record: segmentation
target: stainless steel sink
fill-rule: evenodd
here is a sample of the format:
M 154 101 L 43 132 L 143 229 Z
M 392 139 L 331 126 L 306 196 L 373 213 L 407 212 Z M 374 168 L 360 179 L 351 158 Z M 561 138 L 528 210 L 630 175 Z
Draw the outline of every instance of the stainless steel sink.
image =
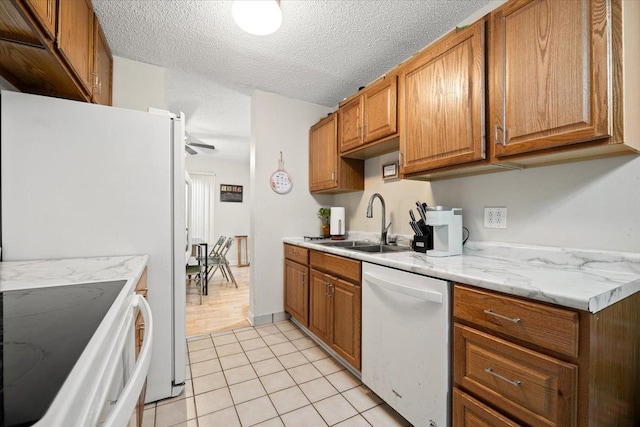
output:
M 341 240 L 335 241 L 321 242 L 317 244 L 328 246 L 346 248 L 351 248 L 363 246 L 371 246 L 373 242 L 367 241 L 350 241 Z
M 355 246 L 347 249 L 364 252 L 373 253 L 384 253 L 395 252 L 410 251 L 411 249 L 410 247 L 402 246 L 380 245 L 369 245 L 365 246 Z

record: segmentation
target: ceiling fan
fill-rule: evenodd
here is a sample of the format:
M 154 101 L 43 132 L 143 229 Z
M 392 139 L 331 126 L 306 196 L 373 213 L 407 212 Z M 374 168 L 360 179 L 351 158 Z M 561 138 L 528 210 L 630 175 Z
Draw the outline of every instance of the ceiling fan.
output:
M 198 139 L 193 137 L 187 134 L 185 136 L 185 151 L 191 155 L 195 155 L 199 154 L 198 151 L 194 150 L 192 147 L 204 148 L 205 149 L 215 150 L 215 146 L 208 144 L 204 143 Z

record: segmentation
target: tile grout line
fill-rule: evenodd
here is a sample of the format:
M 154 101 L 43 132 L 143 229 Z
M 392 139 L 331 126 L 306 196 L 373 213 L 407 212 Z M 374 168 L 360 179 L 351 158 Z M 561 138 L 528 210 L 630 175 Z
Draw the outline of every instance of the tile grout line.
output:
M 323 349 L 314 342 L 312 347 L 308 347 L 303 349 L 298 348 L 293 342 L 302 339 L 310 339 L 305 333 L 294 325 L 294 327 L 284 331 L 278 327 L 275 323 L 268 325 L 276 327 L 278 331 L 261 335 L 256 327 L 244 327 L 237 330 L 231 330 L 226 333 L 220 334 L 216 334 L 216 336 L 234 335 L 235 342 L 239 345 L 241 352 L 231 354 L 223 357 L 241 354 L 247 359 L 248 363 L 256 377 L 233 384 L 234 385 L 240 384 L 257 379 L 261 387 L 263 388 L 265 395 L 248 400 L 242 403 L 250 402 L 266 396 L 276 411 L 276 416 L 260 422 L 257 424 L 278 418 L 283 424 L 282 416 L 308 406 L 312 406 L 315 411 L 328 426 L 329 424 L 325 418 L 319 412 L 315 406 L 315 404 L 339 395 L 356 411 L 356 414 L 343 420 L 336 422 L 338 424 L 358 416 L 362 417 L 368 425 L 371 425 L 367 419 L 361 415 L 365 412 L 375 408 L 384 404 L 384 400 L 365 410 L 361 412 L 344 396 L 344 393 L 359 387 L 363 384 L 358 380 L 360 384 L 348 388 L 342 391 L 336 389 L 337 394 L 335 394 L 324 398 L 312 403 L 308 396 L 300 386 L 301 385 L 322 378 L 329 382 L 334 388 L 335 386 L 327 378 L 327 376 L 317 368 L 313 361 L 310 360 L 308 356 L 303 353 L 304 350 L 308 350 L 312 348 L 317 348 L 321 350 Z M 321 376 L 299 384 L 294 378 L 294 385 L 286 388 L 269 393 L 266 388 L 263 382 L 262 377 L 280 372 L 285 372 L 290 376 L 289 370 L 306 364 L 310 365 L 320 372 Z M 301 390 L 303 395 L 309 402 L 309 404 L 292 410 L 282 414 L 279 413 L 271 397 L 271 394 L 292 388 L 297 387 Z M 261 377 L 256 370 L 252 361 L 248 358 L 247 351 L 259 350 L 263 348 L 268 349 L 275 356 L 255 362 L 256 363 L 267 360 L 274 359 L 282 366 L 283 370 L 264 375 Z M 267 336 L 279 334 L 278 333 L 282 334 L 286 338 L 286 342 L 291 344 L 296 349 L 293 352 L 276 355 L 270 347 L 283 343 L 268 344 L 264 339 Z M 306 361 L 305 363 L 287 368 L 282 364 L 279 357 L 289 355 L 297 352 L 301 354 Z M 234 402 L 233 395 L 231 395 L 231 386 L 228 381 L 225 371 L 247 365 L 242 365 L 227 369 L 223 368 L 221 363 L 220 364 L 221 372 L 225 380 L 226 386 L 229 391 L 235 412 L 240 421 L 240 416 L 237 410 L 238 405 Z M 212 347 L 215 352 L 216 356 L 214 359 L 207 359 L 196 363 L 217 359 L 220 361 L 220 357 L 217 348 L 226 345 L 232 344 L 234 343 L 222 344 L 217 347 L 213 341 L 213 334 L 209 334 L 206 336 L 201 336 L 204 338 L 190 341 L 199 341 L 208 338 L 211 340 Z M 250 350 L 246 350 L 242 343 L 257 338 L 261 339 L 264 346 Z M 255 331 L 258 337 L 248 338 L 241 341 L 238 336 L 238 333 L 252 331 L 251 330 Z M 327 356 L 314 361 L 316 362 L 327 359 L 331 359 L 341 367 L 341 369 L 337 371 L 327 374 L 330 375 L 343 371 L 345 371 L 350 374 L 340 363 L 332 359 L 330 355 Z M 291 331 L 299 331 L 303 336 L 292 339 L 284 333 Z M 196 414 L 196 422 L 199 426 L 199 419 L 200 417 L 196 406 L 195 410 Z M 195 398 L 197 395 L 194 389 L 191 397 L 194 399 L 194 407 L 195 405 Z M 191 369 L 191 351 L 189 351 L 189 369 Z M 196 387 L 193 384 L 194 376 L 189 376 L 192 383 L 192 388 Z M 156 404 L 154 409 L 158 409 Z M 211 413 L 222 411 L 223 409 Z M 158 420 L 154 419 L 154 424 Z M 201 416 L 210 415 L 208 414 L 204 414 Z M 200 377 L 207 375 L 200 375 Z

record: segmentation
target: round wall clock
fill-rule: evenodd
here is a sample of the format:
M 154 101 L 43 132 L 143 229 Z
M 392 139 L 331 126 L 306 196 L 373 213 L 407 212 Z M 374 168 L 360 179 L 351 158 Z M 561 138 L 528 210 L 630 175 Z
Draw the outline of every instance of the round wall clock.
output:
M 291 178 L 288 173 L 285 171 L 283 166 L 284 164 L 282 157 L 282 151 L 280 154 L 279 167 L 277 171 L 272 174 L 270 179 L 270 183 L 272 190 L 278 194 L 285 194 L 291 191 L 292 187 L 292 182 Z

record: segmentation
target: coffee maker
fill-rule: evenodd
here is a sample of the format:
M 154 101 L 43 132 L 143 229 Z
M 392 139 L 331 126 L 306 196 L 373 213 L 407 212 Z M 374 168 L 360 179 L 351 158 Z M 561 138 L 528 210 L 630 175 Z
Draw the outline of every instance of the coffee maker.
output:
M 453 256 L 462 254 L 462 209 L 440 206 L 428 207 L 426 211 L 426 224 L 433 227 L 433 249 L 426 252 L 426 256 L 441 257 Z

